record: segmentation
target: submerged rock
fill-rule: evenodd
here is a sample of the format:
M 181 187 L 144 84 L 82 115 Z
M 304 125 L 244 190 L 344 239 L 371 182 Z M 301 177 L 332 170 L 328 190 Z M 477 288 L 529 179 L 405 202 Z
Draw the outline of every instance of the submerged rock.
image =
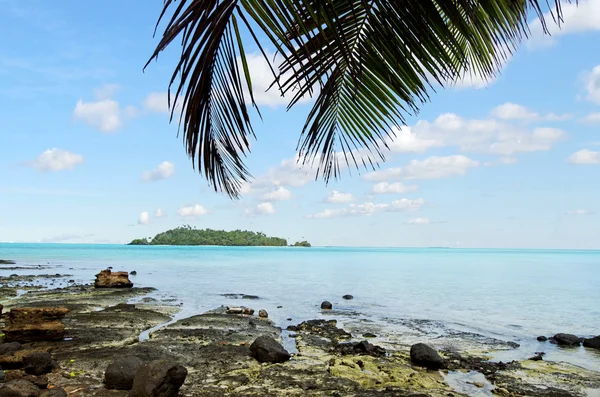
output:
M 321 309 L 324 310 L 330 310 L 332 309 L 332 305 L 329 301 L 325 301 L 321 303 Z
M 13 260 L 6 260 L 0 259 L 0 264 L 8 264 L 12 265 L 17 263 Z
M 345 296 L 344 294 L 343 299 L 348 300 L 352 300 L 354 297 L 352 295 L 348 294 L 346 295 Z
M 24 357 L 23 361 L 25 365 L 24 369 L 27 374 L 34 375 L 40 375 L 51 372 L 53 364 L 52 359 L 50 353 L 44 352 L 35 352 Z
M 143 363 L 141 359 L 135 356 L 128 356 L 116 360 L 108 366 L 105 372 L 104 381 L 106 388 L 117 390 L 131 390 L 136 372 Z
M 549 339 L 545 336 L 538 336 L 537 339 L 538 341 L 543 342 L 547 341 Z
M 133 275 L 137 275 L 137 271 L 133 270 L 135 271 L 132 271 L 128 274 Z
M 5 383 L 0 390 L 0 397 L 38 397 L 40 394 L 40 389 L 32 383 L 26 380 L 22 379 L 14 380 Z
M 593 338 L 585 339 L 583 342 L 583 346 L 586 347 L 590 348 L 599 349 L 600 351 L 600 336 L 597 336 Z
M 179 394 L 179 390 L 185 381 L 187 374 L 187 368 L 168 360 L 155 360 L 139 367 L 135 375 L 131 391 L 130 390 L 129 397 L 177 397 Z
M 419 343 L 412 346 L 410 352 L 410 357 L 412 362 L 417 365 L 425 367 L 431 369 L 439 369 L 444 367 L 444 362 L 443 358 L 439 355 L 437 351 L 431 347 L 423 343 Z
M 97 274 L 94 286 L 97 288 L 133 288 L 133 283 L 129 279 L 127 272 L 113 272 L 109 269 L 103 270 Z
M 580 346 L 581 342 L 581 338 L 575 335 L 571 334 L 560 333 L 555 335 L 554 336 L 551 340 L 555 342 L 557 344 L 563 346 Z
M 13 308 L 9 313 L 8 325 L 4 328 L 5 338 L 6 342 L 16 341 L 24 343 L 38 341 L 43 341 L 60 340 L 64 337 L 65 331 L 65 327 L 61 320 L 70 310 L 58 307 L 45 307 L 41 308 Z
M 262 363 L 266 362 L 271 363 L 281 363 L 290 359 L 291 355 L 276 341 L 272 338 L 267 336 L 260 336 L 254 341 L 250 347 L 251 355 L 258 361 Z
M 375 338 L 378 336 L 372 333 L 368 332 L 366 334 L 365 332 L 362 336 L 366 338 Z

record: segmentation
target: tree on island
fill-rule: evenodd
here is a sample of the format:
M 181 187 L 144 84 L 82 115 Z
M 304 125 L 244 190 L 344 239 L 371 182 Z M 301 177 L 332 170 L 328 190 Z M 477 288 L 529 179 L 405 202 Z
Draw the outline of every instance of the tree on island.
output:
M 300 242 L 295 242 L 293 245 L 293 247 L 311 247 L 311 244 L 307 241 L 302 241 Z
M 317 95 L 300 135 L 298 157 L 302 164 L 318 164 L 316 176 L 327 180 L 339 177 L 341 163 L 359 168 L 373 168 L 381 161 L 394 126 L 405 125 L 405 116 L 416 114 L 437 83 L 441 86 L 451 85 L 466 75 L 488 79 L 498 74 L 505 59 L 529 33 L 528 14 L 536 14 L 544 31 L 548 34 L 541 0 L 433 0 L 403 1 L 369 0 L 193 0 L 166 0 L 156 26 L 164 19 L 168 20 L 162 37 L 146 66 L 178 38 L 182 39 L 182 52 L 169 84 L 169 103 L 172 119 L 176 110 L 180 111 L 185 147 L 194 167 L 205 176 L 216 191 L 224 191 L 231 197 L 238 197 L 243 183 L 251 178 L 242 158 L 250 150 L 250 138 L 255 137 L 247 103 L 258 110 L 253 93 L 252 83 L 241 31 L 247 30 L 269 64 L 277 57 L 276 65 L 272 66 L 273 88 L 289 96 L 288 110 L 306 96 Z M 559 24 L 563 18 L 559 0 L 554 0 L 554 7 L 547 3 L 555 22 Z M 276 53 L 271 55 L 262 47 L 266 44 L 273 45 Z
M 279 237 L 269 237 L 261 232 L 243 231 L 239 230 L 229 231 L 207 229 L 201 230 L 193 228 L 189 225 L 186 225 L 157 234 L 153 239 L 136 239 L 129 243 L 129 245 L 204 245 L 227 246 L 287 246 L 287 240 Z M 302 242 L 310 245 L 308 242 Z

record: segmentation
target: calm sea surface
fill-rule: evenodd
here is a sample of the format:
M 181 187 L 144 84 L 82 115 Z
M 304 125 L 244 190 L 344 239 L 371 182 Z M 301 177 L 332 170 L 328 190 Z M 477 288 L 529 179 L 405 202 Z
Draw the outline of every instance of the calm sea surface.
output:
M 185 247 L 47 244 L 0 244 L 0 259 L 14 259 L 21 265 L 44 265 L 50 267 L 39 270 L 0 270 L 0 274 L 68 273 L 78 282 L 91 283 L 98 271 L 111 265 L 115 270 L 138 271 L 131 279 L 138 286 L 150 286 L 159 289 L 153 296 L 159 299 L 175 299 L 183 304 L 179 318 L 201 313 L 224 304 L 245 304 L 257 310 L 264 307 L 275 322 L 284 328 L 290 323 L 286 318 L 293 317 L 293 322 L 322 317 L 319 307 L 321 301 L 329 299 L 337 310 L 334 317 L 341 321 L 369 320 L 390 332 L 403 332 L 394 325 L 406 320 L 430 320 L 445 327 L 521 344 L 521 348 L 498 354 L 497 359 L 524 358 L 536 351 L 546 351 L 548 359 L 567 361 L 600 371 L 600 355 L 585 348 L 567 350 L 536 342 L 535 336 L 566 332 L 588 337 L 600 334 L 600 251 L 552 250 L 401 249 L 353 248 L 309 248 Z M 238 293 L 259 295 L 260 301 L 232 301 L 219 294 Z M 343 301 L 343 294 L 354 294 L 355 300 Z

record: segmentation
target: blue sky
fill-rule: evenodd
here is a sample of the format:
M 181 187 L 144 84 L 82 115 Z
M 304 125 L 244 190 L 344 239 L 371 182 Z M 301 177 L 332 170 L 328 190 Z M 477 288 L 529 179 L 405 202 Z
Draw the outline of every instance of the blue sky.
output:
M 539 34 L 538 25 L 532 20 L 533 36 L 509 59 L 497 80 L 486 82 L 465 79 L 452 88 L 437 91 L 407 126 L 399 127 L 387 159 L 376 172 L 354 171 L 327 185 L 314 179 L 314 169 L 301 169 L 294 163 L 297 139 L 310 105 L 308 101 L 286 113 L 285 104 L 274 92 L 258 95 L 264 120 L 254 124 L 258 138 L 247 161 L 255 182 L 245 187 L 243 199 L 231 202 L 224 194 L 214 193 L 203 178 L 193 171 L 174 123 L 169 125 L 165 92 L 178 53 L 175 47 L 141 72 L 157 41 L 152 32 L 163 1 L 92 2 L 0 0 L 0 25 L 3 33 L 0 54 L 0 105 L 3 110 L 0 137 L 0 242 L 123 243 L 183 224 L 220 229 L 249 229 L 294 240 L 306 239 L 318 245 L 496 247 L 600 248 L 600 34 L 600 0 L 581 1 L 578 7 L 565 5 L 565 24 L 549 38 Z M 250 56 L 257 91 L 269 83 L 265 64 L 258 56 Z

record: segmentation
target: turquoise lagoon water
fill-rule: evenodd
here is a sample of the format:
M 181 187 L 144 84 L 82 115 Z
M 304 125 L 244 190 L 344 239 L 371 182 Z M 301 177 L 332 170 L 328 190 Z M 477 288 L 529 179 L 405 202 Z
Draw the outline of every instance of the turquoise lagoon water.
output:
M 111 266 L 116 270 L 138 271 L 131 279 L 138 286 L 149 286 L 157 288 L 154 298 L 179 301 L 182 309 L 177 318 L 198 314 L 222 305 L 241 304 L 268 311 L 271 319 L 282 327 L 312 318 L 337 318 L 343 325 L 374 324 L 383 343 L 386 335 L 396 335 L 394 340 L 407 343 L 429 338 L 433 344 L 441 336 L 465 333 L 518 343 L 520 348 L 494 354 L 496 358 L 504 360 L 525 358 L 537 351 L 545 351 L 548 359 L 568 361 L 592 369 L 600 370 L 600 354 L 588 349 L 564 349 L 534 340 L 538 336 L 566 332 L 584 336 L 600 335 L 600 251 L 554 250 L 519 250 L 360 248 L 186 247 L 50 244 L 0 244 L 0 259 L 15 259 L 19 266 L 46 266 L 36 270 L 0 270 L 0 274 L 69 273 L 77 282 L 90 283 L 99 270 Z M 259 301 L 236 301 L 223 297 L 226 292 L 259 295 Z M 332 301 L 335 311 L 329 314 L 321 313 L 319 307 L 322 300 Z M 342 299 L 343 294 L 351 294 L 356 298 L 347 302 Z

